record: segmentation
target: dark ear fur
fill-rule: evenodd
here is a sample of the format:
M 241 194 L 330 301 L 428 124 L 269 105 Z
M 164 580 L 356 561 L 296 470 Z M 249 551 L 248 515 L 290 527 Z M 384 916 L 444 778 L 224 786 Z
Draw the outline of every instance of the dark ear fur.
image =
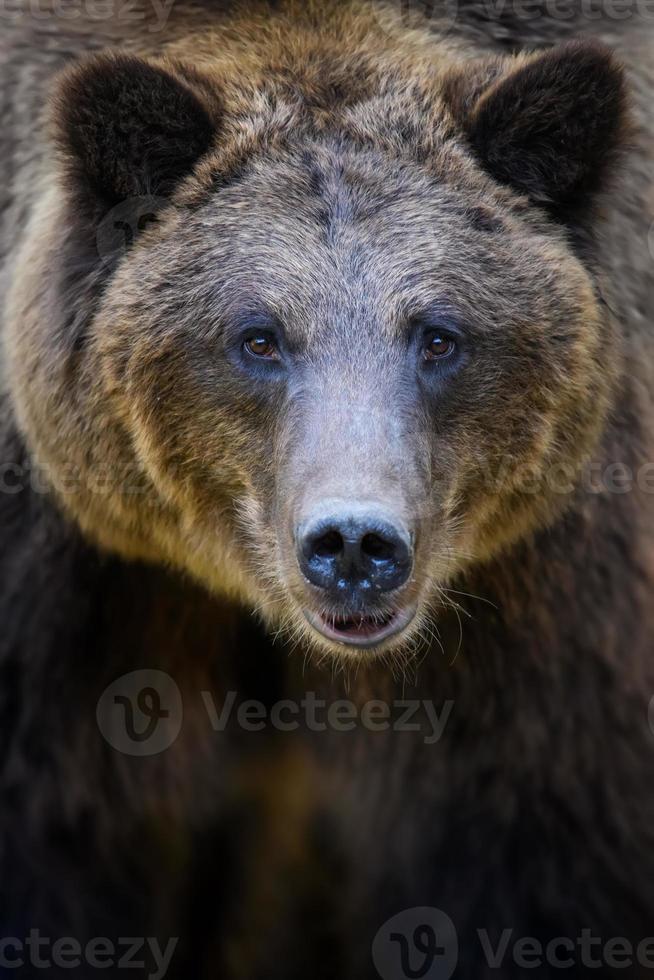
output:
M 145 195 L 166 197 L 211 145 L 216 132 L 216 116 L 207 91 L 200 83 L 192 88 L 188 81 L 193 76 L 187 70 L 179 73 L 150 64 L 138 58 L 121 54 L 105 54 L 91 58 L 65 73 L 55 97 L 55 138 L 62 152 L 73 192 L 93 205 L 112 206 L 128 198 Z
M 464 125 L 472 150 L 488 172 L 499 182 L 513 187 L 561 219 L 584 208 L 602 185 L 617 150 L 621 147 L 627 130 L 626 85 L 623 71 L 608 48 L 598 43 L 574 42 L 553 49 L 518 65 L 490 84 L 478 97 L 465 116 Z

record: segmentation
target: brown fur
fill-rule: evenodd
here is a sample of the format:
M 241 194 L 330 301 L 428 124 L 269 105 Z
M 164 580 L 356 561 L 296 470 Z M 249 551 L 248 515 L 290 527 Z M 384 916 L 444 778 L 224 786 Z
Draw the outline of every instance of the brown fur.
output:
M 85 531 L 106 548 L 185 569 L 212 588 L 264 609 L 267 622 L 303 631 L 303 593 L 286 528 L 307 505 L 297 489 L 307 483 L 325 497 L 360 493 L 330 461 L 338 454 L 370 493 L 392 494 L 397 510 L 420 529 L 416 576 L 406 600 L 419 605 L 416 629 L 443 585 L 474 555 L 483 559 L 557 513 L 560 502 L 546 489 L 526 496 L 518 487 L 525 469 L 542 480 L 561 462 L 574 474 L 588 458 L 599 437 L 619 359 L 604 363 L 602 349 L 618 345 L 598 297 L 599 285 L 570 248 L 564 235 L 517 193 L 492 182 L 467 151 L 467 142 L 491 171 L 501 164 L 537 174 L 519 147 L 521 125 L 526 146 L 543 146 L 529 119 L 512 121 L 510 85 L 536 86 L 533 111 L 543 124 L 544 83 L 527 75 L 551 75 L 549 104 L 558 106 L 550 153 L 542 152 L 542 167 L 566 184 L 548 194 L 561 209 L 570 196 L 586 201 L 620 135 L 621 76 L 603 49 L 571 48 L 558 55 L 570 78 L 548 56 L 494 67 L 509 77 L 486 88 L 462 121 L 455 113 L 449 87 L 462 62 L 453 46 L 387 22 L 359 5 L 316 14 L 290 7 L 290 15 L 218 24 L 211 36 L 185 38 L 158 68 L 105 56 L 67 74 L 56 95 L 54 129 L 61 151 L 22 254 L 31 275 L 22 277 L 11 301 L 7 339 L 10 378 L 21 425 L 55 485 L 72 464 L 81 487 L 60 497 Z M 474 365 L 438 407 L 438 426 L 403 388 L 396 360 L 409 319 L 437 302 L 453 308 L 469 330 Z M 265 394 L 248 391 L 220 353 L 235 319 L 252 304 L 265 305 L 284 323 L 291 347 L 309 358 L 311 385 L 279 411 Z M 74 272 L 80 249 L 90 249 L 98 208 L 122 199 L 128 190 L 171 200 L 112 277 L 97 265 Z M 576 74 L 589 85 L 581 99 L 613 120 L 601 139 L 588 135 L 574 103 Z M 346 428 L 353 416 L 370 426 L 354 459 Z M 93 190 L 91 218 L 70 219 L 84 187 Z M 75 328 L 57 322 L 73 293 L 80 295 Z M 482 147 L 490 138 L 506 142 L 502 122 L 481 120 L 505 115 L 514 149 Z M 502 487 L 484 488 L 491 471 L 508 461 Z M 110 465 L 109 492 L 93 492 L 93 480 Z M 144 482 L 140 495 L 121 492 L 130 473 Z M 493 219 L 495 233 L 467 218 L 482 211 Z M 554 164 L 562 140 L 571 142 L 570 159 Z M 194 50 L 193 71 L 176 59 Z M 334 348 L 328 364 L 311 356 Z M 163 121 L 144 109 L 152 98 Z M 195 97 L 197 110 L 177 105 Z M 314 475 L 302 476 L 303 457 Z M 262 213 L 271 226 L 260 234 Z
M 224 917 L 241 952 L 198 958 L 191 974 L 261 976 L 369 976 L 371 939 L 386 917 L 406 907 L 435 904 L 451 915 L 459 931 L 462 978 L 494 976 L 475 955 L 477 927 L 550 937 L 587 929 L 640 941 L 651 930 L 654 814 L 647 704 L 654 687 L 651 663 L 653 554 L 651 493 L 590 492 L 581 477 L 587 464 L 640 466 L 652 458 L 652 259 L 645 242 L 652 217 L 652 29 L 648 24 L 512 19 L 510 10 L 487 23 L 479 6 L 463 4 L 457 25 L 400 16 L 394 3 L 290 3 L 177 7 L 163 40 L 107 21 L 103 35 L 58 33 L 38 90 L 50 93 L 47 146 L 18 137 L 8 153 L 13 192 L 2 247 L 21 246 L 4 271 L 13 288 L 5 314 L 6 420 L 45 469 L 59 507 L 99 549 L 123 558 L 133 590 L 150 575 L 134 558 L 181 573 L 259 613 L 300 655 L 283 693 L 323 686 L 328 700 L 342 693 L 339 682 L 302 668 L 304 652 L 343 653 L 312 632 L 301 613 L 310 598 L 296 568 L 291 531 L 297 515 L 322 493 L 376 489 L 417 529 L 416 570 L 403 598 L 420 606 L 410 631 L 380 650 L 386 663 L 355 661 L 342 686 L 353 699 L 415 697 L 456 702 L 444 741 L 434 748 L 409 735 L 300 736 L 292 751 L 273 743 L 274 766 L 235 756 L 261 813 L 279 790 L 283 813 L 273 814 L 253 886 L 255 899 L 290 868 L 291 917 L 261 914 L 263 941 L 249 944 L 247 897 Z M 403 370 L 407 320 L 437 298 L 455 305 L 470 345 L 458 377 L 419 401 Z M 241 377 L 224 345 L 255 296 L 274 312 L 306 374 L 285 391 Z M 127 139 L 135 102 L 107 97 L 102 116 L 118 110 L 110 146 L 93 120 L 93 94 L 129 84 L 127 59 L 102 54 L 49 80 L 71 51 L 121 42 L 138 61 L 136 76 L 164 84 L 165 104 L 187 107 L 185 129 L 152 111 L 137 119 L 155 154 Z M 125 149 L 152 218 L 125 255 L 98 255 L 97 225 L 107 205 L 126 191 L 125 170 L 108 166 L 89 184 L 88 170 Z M 310 891 L 315 883 L 312 924 L 326 916 L 324 945 L 308 947 L 308 967 L 287 958 L 302 931 L 295 902 Z M 314 802 L 347 853 L 347 871 L 334 882 L 336 861 L 321 837 L 298 849 L 291 828 L 307 842 Z M 214 623 L 211 601 L 184 585 L 181 608 Z M 23 20 L 0 45 L 14 53 L 35 40 Z M 188 666 L 159 639 L 158 663 L 184 676 Z M 592 43 L 534 54 L 579 33 Z M 152 778 L 147 784 L 147 807 L 166 809 Z M 15 74 L 10 73 L 11 120 L 20 114 Z M 194 812 L 188 787 L 179 789 L 179 807 Z M 187 626 L 189 661 L 203 653 Z M 4 655 L 14 671 L 21 640 Z M 58 768 L 52 801 L 66 781 Z M 239 644 L 222 642 L 230 663 Z M 302 806 L 288 788 L 304 786 Z M 272 655 L 258 638 L 261 664 Z M 271 941 L 289 948 L 271 957 Z M 197 776 L 209 796 L 214 781 Z

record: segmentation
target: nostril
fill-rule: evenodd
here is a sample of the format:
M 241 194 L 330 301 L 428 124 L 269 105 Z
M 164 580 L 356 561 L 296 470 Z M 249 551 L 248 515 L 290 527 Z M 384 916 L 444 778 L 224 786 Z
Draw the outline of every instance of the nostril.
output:
M 329 558 L 338 556 L 344 549 L 344 540 L 341 534 L 335 529 L 324 534 L 315 541 L 313 545 L 313 552 L 315 556 L 323 558 Z
M 300 569 L 307 581 L 318 588 L 329 591 L 339 602 L 348 597 L 348 601 L 367 602 L 379 595 L 398 589 L 409 579 L 413 565 L 412 541 L 402 526 L 384 518 L 385 514 L 359 506 L 308 522 L 298 527 L 296 534 L 296 544 Z
M 377 560 L 386 561 L 393 560 L 396 556 L 396 548 L 394 544 L 377 534 L 373 533 L 368 533 L 363 538 L 361 542 L 361 548 L 364 555 Z

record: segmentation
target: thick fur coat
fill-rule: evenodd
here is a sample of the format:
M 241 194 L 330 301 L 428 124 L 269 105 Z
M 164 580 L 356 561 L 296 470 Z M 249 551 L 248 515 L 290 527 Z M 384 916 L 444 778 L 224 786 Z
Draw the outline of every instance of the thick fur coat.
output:
M 136 936 L 179 937 L 169 977 L 374 977 L 373 941 L 387 919 L 403 910 L 433 906 L 449 916 L 458 934 L 457 978 L 520 977 L 526 968 L 511 946 L 525 937 L 574 943 L 574 974 L 649 976 L 643 961 L 618 970 L 603 945 L 622 936 L 634 949 L 654 933 L 654 741 L 647 715 L 654 688 L 654 559 L 652 313 L 654 306 L 652 159 L 654 155 L 654 22 L 636 10 L 622 21 L 572 4 L 565 19 L 461 3 L 456 16 L 438 5 L 320 4 L 219 4 L 175 5 L 160 31 L 154 6 L 97 19 L 12 9 L 0 39 L 2 189 L 0 193 L 0 323 L 3 330 L 0 529 L 1 936 Z M 373 365 L 377 348 L 320 326 L 369 315 L 322 257 L 366 205 L 370 210 L 357 265 L 388 324 L 401 260 L 412 258 L 420 289 L 436 264 L 469 296 L 469 320 L 478 317 L 478 345 L 512 382 L 500 390 L 492 370 L 442 406 L 436 436 L 417 411 L 402 434 L 406 455 L 384 457 L 391 485 L 422 488 L 400 502 L 446 534 L 447 574 L 436 564 L 437 534 L 422 535 L 415 566 L 440 595 L 423 603 L 408 659 L 401 650 L 360 665 L 304 662 L 317 648 L 288 598 L 300 589 L 271 530 L 282 505 L 317 471 L 325 484 L 333 477 L 333 427 L 356 442 L 351 412 L 324 419 L 361 399 L 361 370 L 340 366 L 309 411 L 280 420 L 280 397 L 260 399 L 229 375 L 211 375 L 211 263 L 277 297 L 291 276 L 297 345 L 310 339 Z M 436 745 L 417 732 L 211 731 L 201 692 L 212 692 L 219 705 L 230 690 L 268 705 L 314 692 L 326 702 L 428 700 L 449 718 Z M 97 701 L 115 677 L 149 667 L 172 675 L 185 699 L 183 732 L 170 749 L 151 758 L 128 758 L 107 745 L 96 724 Z M 98 229 L 107 211 L 136 196 L 155 219 L 131 252 L 98 256 Z M 377 480 L 389 389 L 377 381 L 359 403 L 373 447 L 351 466 Z M 551 83 L 560 106 L 583 94 L 563 132 L 539 99 Z M 177 131 L 161 122 L 146 154 L 129 135 L 159 118 L 184 119 Z M 508 928 L 512 944 L 499 969 L 490 965 L 478 930 L 496 947 Z M 595 968 L 578 951 L 584 929 L 603 940 Z M 238 251 L 212 250 L 209 234 L 232 235 L 245 228 Z M 342 307 L 314 301 L 314 284 L 329 284 Z M 88 475 L 110 470 L 108 492 L 90 492 Z M 288 155 L 289 132 L 311 145 L 304 155 Z M 520 484 L 518 466 L 534 467 L 535 491 Z M 126 74 L 143 80 L 127 96 L 115 80 Z M 442 230 L 438 264 L 425 221 Z M 115 51 L 78 68 L 78 57 L 107 48 Z M 180 366 L 180 342 L 190 337 L 189 370 Z M 509 338 L 500 351 L 492 328 L 501 321 Z M 530 334 L 520 335 L 518 309 L 529 311 Z M 546 957 L 531 974 L 559 976 Z M 516 143 L 534 155 L 512 167 Z M 523 99 L 518 129 L 504 122 Z M 355 174 L 345 208 L 339 183 Z M 256 217 L 238 218 L 254 199 Z

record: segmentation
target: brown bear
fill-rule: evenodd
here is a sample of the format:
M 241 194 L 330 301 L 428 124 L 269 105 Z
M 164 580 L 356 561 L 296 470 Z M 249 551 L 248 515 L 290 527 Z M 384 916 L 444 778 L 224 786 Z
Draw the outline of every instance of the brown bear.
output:
M 128 25 L 117 8 L 101 23 L 18 12 L 1 42 L 7 179 L 3 209 L 2 581 L 3 816 L 2 934 L 25 938 L 33 927 L 86 942 L 112 935 L 116 973 L 120 935 L 159 937 L 150 951 L 160 975 L 257 977 L 558 976 L 559 969 L 646 977 L 654 965 L 654 795 L 650 787 L 654 551 L 650 316 L 654 303 L 650 226 L 654 72 L 654 26 L 642 10 L 620 20 L 575 4 L 566 13 L 441 5 L 287 0 L 277 3 L 179 5 L 157 35 L 146 7 Z M 184 698 L 184 725 L 174 745 L 152 758 L 126 758 L 105 742 L 96 722 L 97 699 L 115 678 L 141 668 L 172 675 Z M 197 692 L 233 691 L 268 705 L 318 694 L 325 705 L 348 699 L 355 730 L 311 724 L 250 738 L 236 726 L 213 738 Z M 405 713 L 429 706 L 443 727 L 429 738 Z M 74 53 L 106 45 L 104 51 L 55 72 Z M 371 725 L 370 699 L 392 723 Z

